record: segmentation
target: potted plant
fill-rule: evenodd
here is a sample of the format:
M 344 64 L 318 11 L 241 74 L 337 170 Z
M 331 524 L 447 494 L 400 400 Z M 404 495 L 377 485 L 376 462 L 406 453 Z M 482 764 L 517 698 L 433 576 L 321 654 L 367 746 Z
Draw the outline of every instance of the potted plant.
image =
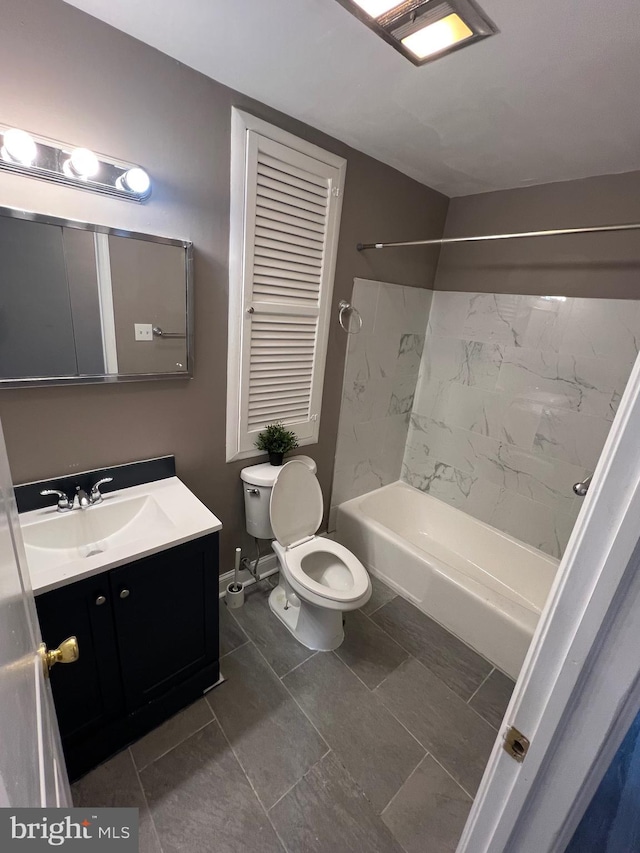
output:
M 255 445 L 258 450 L 265 451 L 269 454 L 269 461 L 272 466 L 282 466 L 284 454 L 298 447 L 298 440 L 296 435 L 293 431 L 287 430 L 281 422 L 275 422 L 270 424 L 266 425 L 265 429 L 259 433 Z

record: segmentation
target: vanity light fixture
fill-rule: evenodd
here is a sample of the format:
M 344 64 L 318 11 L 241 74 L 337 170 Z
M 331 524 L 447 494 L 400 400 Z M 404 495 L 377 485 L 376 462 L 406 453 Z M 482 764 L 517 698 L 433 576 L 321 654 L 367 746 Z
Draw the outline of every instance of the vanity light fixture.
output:
M 337 0 L 342 5 L 414 64 L 423 65 L 461 48 L 496 34 L 499 30 L 473 0 L 405 0 L 399 3 L 388 0 Z
M 10 128 L 3 133 L 3 144 L 0 152 L 2 159 L 6 162 L 17 163 L 23 166 L 31 166 L 37 155 L 37 146 L 31 135 L 22 130 L 15 128 Z
M 149 192 L 151 185 L 150 177 L 146 171 L 139 167 L 133 167 L 125 172 L 117 181 L 117 186 L 138 194 L 142 196 Z
M 115 160 L 84 147 L 77 147 L 28 133 L 21 129 L 0 125 L 0 169 L 121 198 L 141 202 L 146 200 L 151 195 L 151 180 L 147 172 L 138 165 Z
M 86 180 L 97 176 L 100 169 L 100 164 L 96 155 L 90 150 L 86 148 L 77 148 L 72 151 L 70 156 L 63 164 L 63 170 L 68 176 Z

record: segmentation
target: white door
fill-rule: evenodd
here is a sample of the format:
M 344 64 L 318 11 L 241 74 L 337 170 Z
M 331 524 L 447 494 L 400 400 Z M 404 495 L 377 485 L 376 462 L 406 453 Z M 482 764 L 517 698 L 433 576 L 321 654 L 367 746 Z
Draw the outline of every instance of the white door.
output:
M 640 404 L 640 358 L 631 376 L 537 629 L 458 848 L 458 853 L 562 853 L 640 706 L 640 656 L 637 649 L 640 632 Z M 521 764 L 504 750 L 504 735 L 513 726 L 531 742 Z
M 49 681 L 46 677 L 39 649 L 41 638 L 20 529 L 3 434 L 0 425 L 0 744 L 0 807 L 71 807 L 71 800 Z

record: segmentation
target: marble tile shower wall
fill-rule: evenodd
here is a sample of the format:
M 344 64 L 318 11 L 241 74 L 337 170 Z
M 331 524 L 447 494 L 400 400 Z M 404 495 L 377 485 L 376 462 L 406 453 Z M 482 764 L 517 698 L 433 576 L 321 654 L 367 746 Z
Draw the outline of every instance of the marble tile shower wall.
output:
M 571 486 L 594 470 L 640 344 L 640 301 L 544 297 L 435 291 L 433 298 L 423 358 L 413 404 L 402 470 L 402 480 L 554 556 L 562 555 L 581 505 Z
M 355 279 L 352 301 L 360 313 L 363 323 L 361 333 L 350 335 L 345 367 L 331 506 L 338 504 L 399 479 L 404 455 L 409 421 L 423 349 L 432 293 L 428 290 L 361 279 Z

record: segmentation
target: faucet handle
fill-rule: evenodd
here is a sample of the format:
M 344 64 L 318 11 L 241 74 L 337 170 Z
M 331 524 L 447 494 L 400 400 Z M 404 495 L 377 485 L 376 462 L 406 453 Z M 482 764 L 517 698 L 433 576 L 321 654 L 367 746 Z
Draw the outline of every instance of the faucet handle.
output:
M 62 491 L 54 489 L 45 489 L 40 491 L 40 496 L 56 495 L 58 498 L 57 510 L 61 512 L 69 510 L 73 507 L 67 495 Z
M 100 486 L 113 481 L 113 477 L 106 477 L 101 479 L 94 484 L 91 489 L 90 495 L 90 499 L 91 503 L 98 503 L 103 500 L 103 496 L 100 492 Z

